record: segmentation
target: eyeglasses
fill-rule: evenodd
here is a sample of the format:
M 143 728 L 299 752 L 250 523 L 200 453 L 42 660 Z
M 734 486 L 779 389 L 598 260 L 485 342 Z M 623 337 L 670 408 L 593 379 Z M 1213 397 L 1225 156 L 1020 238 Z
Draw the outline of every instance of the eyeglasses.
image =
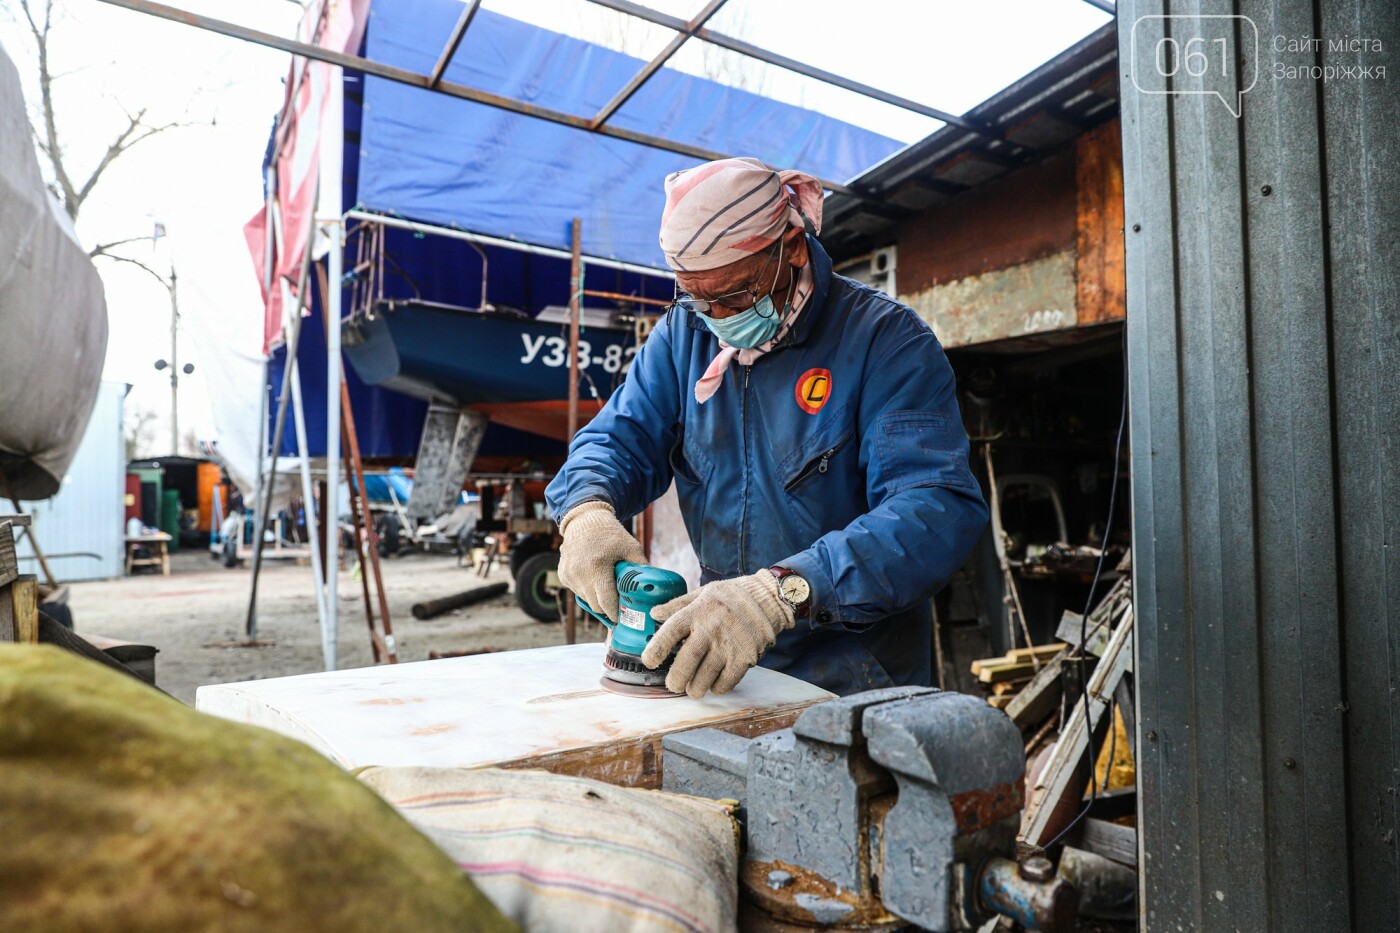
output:
M 673 301 L 673 305 L 683 311 L 710 316 L 716 307 L 732 311 L 741 311 L 746 310 L 756 304 L 758 296 L 751 286 L 710 299 L 697 298 L 681 290 L 677 284 Z
M 698 298 L 682 290 L 677 279 L 673 299 L 673 306 L 683 311 L 710 316 L 715 308 L 742 312 L 755 306 L 761 297 L 757 286 L 751 285 L 710 299 Z M 775 257 L 781 257 L 784 243 L 780 237 L 776 249 L 769 256 L 762 271 L 757 278 L 759 282 L 766 281 L 768 270 Z M 778 275 L 782 272 L 780 268 L 775 271 L 771 290 L 776 289 Z

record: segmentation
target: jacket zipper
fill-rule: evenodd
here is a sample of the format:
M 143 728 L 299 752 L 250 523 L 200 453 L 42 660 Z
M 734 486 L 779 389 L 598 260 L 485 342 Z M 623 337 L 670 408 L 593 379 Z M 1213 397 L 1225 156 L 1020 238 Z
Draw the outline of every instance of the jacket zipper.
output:
M 814 469 L 809 461 L 808 467 L 784 486 L 785 491 L 790 491 L 808 479 L 815 474 L 825 474 L 828 470 L 830 460 L 845 442 L 844 438 L 833 447 L 825 452 L 816 462 Z
M 749 481 L 749 448 L 747 430 L 747 400 L 751 366 L 745 366 L 744 371 L 743 389 L 741 399 L 741 441 L 743 448 L 744 479 L 741 500 L 741 512 L 739 542 L 739 572 L 743 574 L 747 565 L 745 553 L 746 547 L 745 533 L 747 512 L 747 497 Z

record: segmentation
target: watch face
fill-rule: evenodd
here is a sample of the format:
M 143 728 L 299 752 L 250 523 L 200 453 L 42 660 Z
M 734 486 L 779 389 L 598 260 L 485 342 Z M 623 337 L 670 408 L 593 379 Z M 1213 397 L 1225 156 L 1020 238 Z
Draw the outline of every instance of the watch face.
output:
M 810 586 L 804 578 L 795 574 L 790 574 L 780 580 L 780 594 L 786 601 L 795 606 L 806 602 L 810 596 Z

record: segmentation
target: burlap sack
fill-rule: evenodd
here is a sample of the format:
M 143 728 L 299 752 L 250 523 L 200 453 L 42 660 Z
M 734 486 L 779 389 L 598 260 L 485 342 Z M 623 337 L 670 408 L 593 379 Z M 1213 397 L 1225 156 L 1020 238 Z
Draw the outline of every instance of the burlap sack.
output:
M 268 731 L 202 715 L 128 678 L 50 646 L 0 645 L 0 929 L 7 931 L 131 930 L 368 931 L 508 930 L 513 928 L 437 848 L 352 777 L 309 748 Z
M 717 802 L 654 791 L 621 788 L 595 781 L 540 772 L 491 769 L 366 768 L 358 776 L 450 854 L 500 910 L 533 933 L 613 933 L 623 931 L 729 931 L 736 927 L 738 839 L 730 807 Z

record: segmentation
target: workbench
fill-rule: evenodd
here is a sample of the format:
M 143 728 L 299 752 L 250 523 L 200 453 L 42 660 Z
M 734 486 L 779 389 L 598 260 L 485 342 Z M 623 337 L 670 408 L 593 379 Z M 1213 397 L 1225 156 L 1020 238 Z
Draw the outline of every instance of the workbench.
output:
M 126 561 L 125 572 L 127 576 L 131 575 L 133 567 L 144 566 L 160 566 L 162 575 L 169 575 L 169 565 L 168 544 L 173 538 L 168 532 L 156 532 L 137 536 L 128 535 L 125 539 L 126 545 Z M 135 556 L 139 547 L 146 547 L 152 551 L 152 556 L 143 558 Z
M 348 770 L 369 765 L 395 766 L 536 768 L 594 778 L 623 786 L 659 787 L 661 779 L 661 737 L 669 733 L 706 726 L 750 737 L 788 727 L 804 708 L 834 696 L 822 689 L 765 668 L 752 669 L 734 691 L 721 697 L 644 699 L 615 695 L 599 686 L 605 646 L 596 643 L 523 650 L 200 687 L 196 695 L 196 709 L 233 720 L 265 727 L 304 742 Z

